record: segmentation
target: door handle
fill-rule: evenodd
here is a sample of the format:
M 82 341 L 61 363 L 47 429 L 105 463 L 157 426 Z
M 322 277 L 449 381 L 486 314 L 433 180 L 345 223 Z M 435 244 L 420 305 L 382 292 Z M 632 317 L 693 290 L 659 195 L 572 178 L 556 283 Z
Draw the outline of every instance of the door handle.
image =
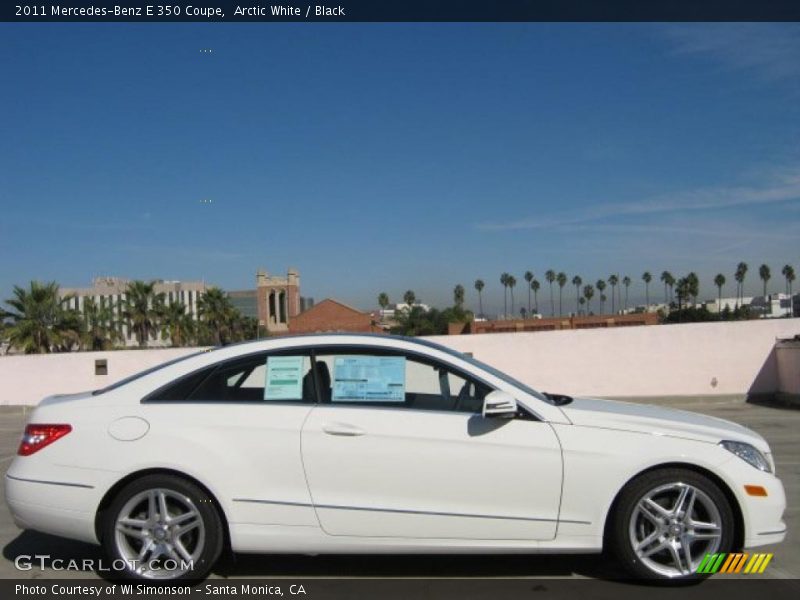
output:
M 358 427 L 349 424 L 339 423 L 331 423 L 323 425 L 322 429 L 326 434 L 340 436 L 349 436 L 351 437 L 364 435 L 367 432 Z

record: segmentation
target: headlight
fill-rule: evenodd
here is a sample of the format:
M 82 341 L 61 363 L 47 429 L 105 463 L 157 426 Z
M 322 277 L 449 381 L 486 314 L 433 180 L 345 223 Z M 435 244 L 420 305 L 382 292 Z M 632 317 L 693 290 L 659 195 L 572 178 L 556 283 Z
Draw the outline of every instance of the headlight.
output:
M 754 467 L 764 472 L 771 473 L 772 471 L 770 464 L 763 454 L 753 446 L 747 443 L 734 441 L 725 440 L 718 444 Z

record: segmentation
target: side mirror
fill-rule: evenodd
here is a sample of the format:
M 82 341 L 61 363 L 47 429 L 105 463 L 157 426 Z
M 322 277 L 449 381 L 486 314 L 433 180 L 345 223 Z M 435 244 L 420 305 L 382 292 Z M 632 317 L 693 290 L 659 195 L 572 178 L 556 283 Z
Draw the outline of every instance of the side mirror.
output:
M 491 391 L 485 398 L 483 403 L 482 414 L 483 418 L 505 418 L 509 419 L 515 417 L 518 411 L 516 399 L 508 393 L 500 391 Z

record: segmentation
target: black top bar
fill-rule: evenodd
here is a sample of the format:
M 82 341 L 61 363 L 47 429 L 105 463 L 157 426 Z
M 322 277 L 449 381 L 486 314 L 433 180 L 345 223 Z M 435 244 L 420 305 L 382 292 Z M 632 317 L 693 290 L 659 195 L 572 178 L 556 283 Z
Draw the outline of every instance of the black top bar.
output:
M 17 0 L 10 3 L 0 3 L 0 21 L 11 22 L 334 22 L 654 22 L 675 22 L 800 21 L 800 0 L 427 0 L 348 0 L 312 2 L 253 2 L 153 0 L 121 0 L 117 2 L 85 1 L 24 2 Z

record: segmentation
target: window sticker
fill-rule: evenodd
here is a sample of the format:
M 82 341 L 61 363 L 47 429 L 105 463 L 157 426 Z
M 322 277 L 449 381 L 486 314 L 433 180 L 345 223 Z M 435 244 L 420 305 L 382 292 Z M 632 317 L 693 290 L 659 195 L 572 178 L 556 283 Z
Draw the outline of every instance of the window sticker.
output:
M 277 356 L 267 358 L 266 369 L 266 380 L 264 388 L 264 400 L 301 400 L 303 394 L 302 387 L 304 356 Z
M 334 360 L 334 375 L 332 401 L 381 402 L 405 402 L 405 357 L 357 356 L 337 356 Z

